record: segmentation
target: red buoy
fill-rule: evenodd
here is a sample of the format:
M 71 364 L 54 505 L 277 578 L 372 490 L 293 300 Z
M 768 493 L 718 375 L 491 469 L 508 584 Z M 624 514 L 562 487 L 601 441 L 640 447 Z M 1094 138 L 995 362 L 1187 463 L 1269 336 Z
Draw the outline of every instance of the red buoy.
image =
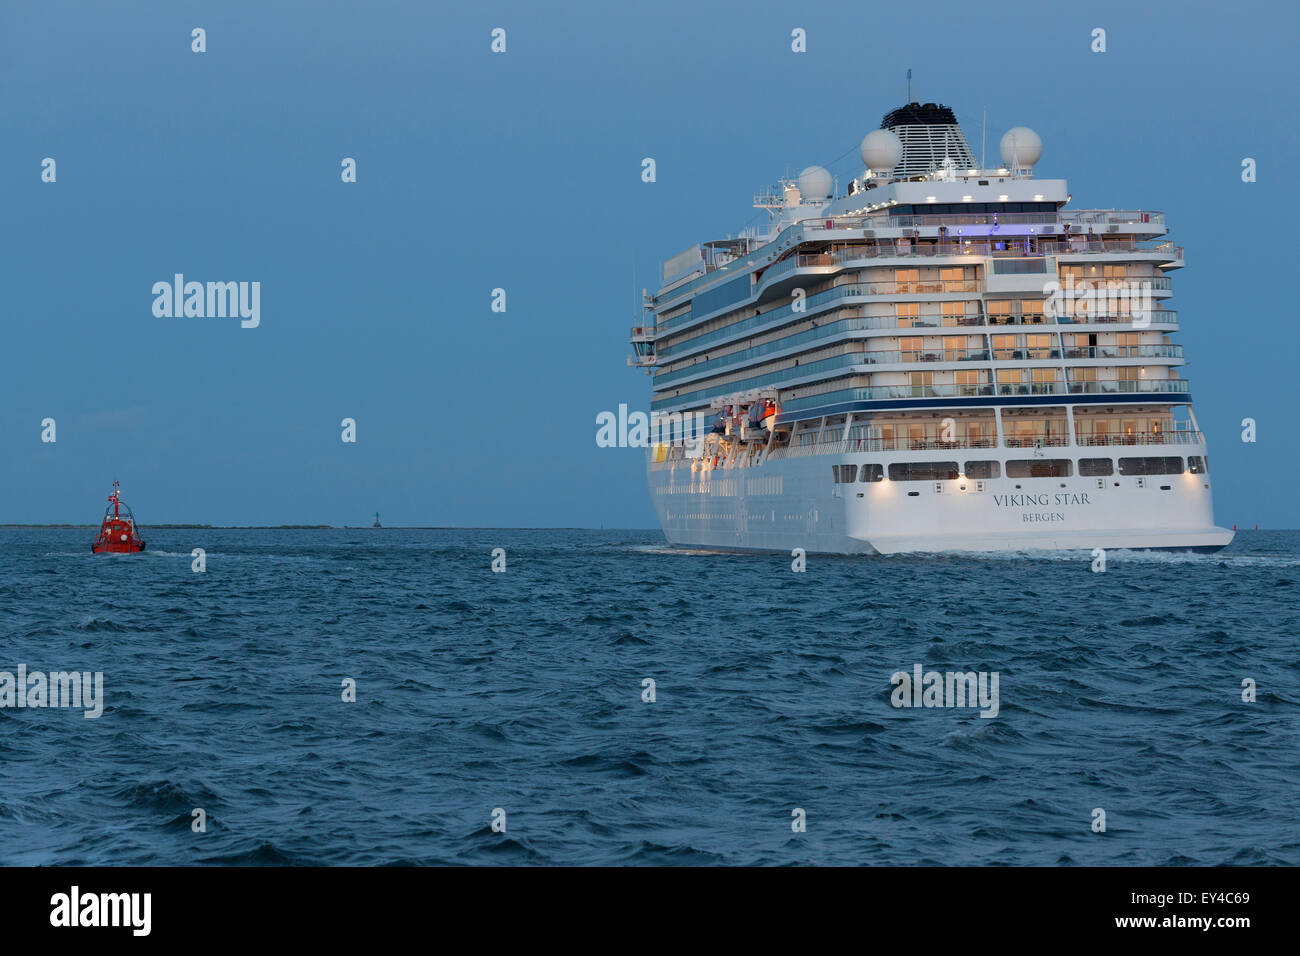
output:
M 138 527 L 130 508 L 120 501 L 119 484 L 116 479 L 113 484 L 114 489 L 108 498 L 109 506 L 106 510 L 98 538 L 92 542 L 91 549 L 93 553 L 129 553 L 140 552 L 145 549 L 145 542 L 139 535 Z

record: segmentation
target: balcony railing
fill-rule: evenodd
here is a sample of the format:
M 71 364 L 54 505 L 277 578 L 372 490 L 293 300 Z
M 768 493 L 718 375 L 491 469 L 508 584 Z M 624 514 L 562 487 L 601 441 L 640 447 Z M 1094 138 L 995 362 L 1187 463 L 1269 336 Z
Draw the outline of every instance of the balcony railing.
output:
M 947 238 L 932 242 L 901 239 L 854 245 L 824 253 L 791 255 L 772 264 L 762 275 L 764 282 L 800 268 L 830 268 L 850 262 L 877 258 L 957 256 L 999 257 L 1052 256 L 1081 254 L 1108 255 L 1160 254 L 1165 262 L 1183 261 L 1183 248 L 1169 243 L 1143 244 L 1130 239 L 1106 239 L 1080 236 L 1067 240 L 1027 237 L 1009 238 L 1005 240 L 965 240 L 958 238 Z M 1168 277 L 1138 277 L 1133 281 L 1152 281 L 1154 290 L 1168 289 Z M 1098 288 L 1105 288 L 1105 280 L 1098 280 Z M 1163 286 L 1153 280 L 1164 279 Z M 930 289 L 917 289 L 922 292 L 934 291 Z
M 1155 344 L 1134 346 L 1072 347 L 1062 349 L 1051 347 L 1022 347 L 987 349 L 967 349 L 871 350 L 846 354 L 858 355 L 858 363 L 875 365 L 971 362 L 1046 361 L 1104 359 L 1183 358 L 1183 346 Z M 655 380 L 658 387 L 690 377 L 721 373 L 729 369 L 740 367 L 771 353 L 865 329 L 895 327 L 889 322 L 880 323 L 880 319 L 892 320 L 892 317 L 867 317 L 843 320 L 714 359 L 660 374 Z M 1021 383 L 1011 383 L 996 394 L 1036 394 L 1040 392 L 1019 392 Z M 639 353 L 643 360 L 633 364 L 656 364 L 653 350 L 645 351 Z M 658 365 L 666 361 L 666 355 L 660 355 Z
M 1059 325 L 1094 324 L 1130 324 L 1136 320 L 1129 313 L 1101 314 L 1090 316 L 1053 316 L 1018 314 L 972 315 L 862 316 L 839 320 L 818 329 L 818 338 L 831 333 L 833 326 L 847 331 L 864 330 L 945 328 L 975 328 L 985 326 L 1033 326 L 1048 328 Z M 703 348 L 719 341 L 737 337 L 779 317 L 790 306 L 782 306 L 730 325 L 659 349 L 660 358 L 664 361 L 681 352 Z M 829 300 L 831 292 L 842 298 L 862 295 L 856 286 L 844 286 L 808 297 L 806 302 L 812 305 Z M 1152 310 L 1146 314 L 1150 325 L 1173 325 L 1179 322 L 1176 310 Z M 661 327 L 650 332 L 662 341 L 666 330 Z
M 1035 313 L 989 314 L 987 324 L 991 326 L 1006 325 L 1031 325 L 1048 326 L 1057 324 L 1064 325 L 1149 323 L 1153 325 L 1178 324 L 1177 310 L 1152 309 L 1146 312 L 1144 317 L 1135 317 L 1131 312 L 1090 314 L 1084 313 L 1075 315 L 1067 314 L 1050 315 Z M 982 324 L 977 317 L 973 324 Z
M 1008 437 L 1003 441 L 1006 448 L 1060 447 L 1067 447 L 1069 443 L 1068 437 L 1049 435 L 1037 435 L 1029 437 Z
M 851 437 L 843 442 L 849 451 L 924 451 L 970 449 L 989 449 L 997 447 L 996 437 L 992 436 L 973 438 L 966 437 L 949 440 L 944 440 L 931 437 L 916 438 L 905 436 L 897 436 L 892 438 L 868 437 L 859 438 Z
M 994 359 L 1000 361 L 1018 361 L 1054 359 L 1058 361 L 1061 357 L 1061 350 L 1056 348 L 1030 347 L 1020 347 L 1016 348 L 996 348 L 992 350 Z
M 1097 210 L 1099 211 L 1082 211 L 1034 213 L 996 213 L 888 216 L 890 215 L 866 215 L 854 217 L 840 217 L 833 220 L 809 220 L 801 224 L 806 231 L 825 230 L 829 221 L 834 229 L 857 228 L 906 228 L 946 226 L 950 227 L 1002 224 L 1062 225 L 1069 224 L 1072 229 L 1079 227 L 1086 231 L 1087 226 L 1122 225 L 1150 225 L 1165 226 L 1165 216 L 1162 212 Z
M 1182 262 L 1184 255 L 1183 248 L 1169 243 L 1143 243 L 1130 238 L 1072 237 L 1068 240 L 1056 237 L 1008 236 L 1002 239 L 964 239 L 955 234 L 938 238 L 906 238 L 877 240 L 873 243 L 857 244 L 811 257 L 801 257 L 797 267 L 828 266 L 867 259 L 909 257 L 1040 257 L 1070 255 L 1131 256 L 1157 254 L 1162 262 Z M 796 268 L 795 256 L 780 262 L 782 272 Z M 774 265 L 768 273 L 773 274 Z
M 999 383 L 997 384 L 916 386 L 908 385 L 853 387 L 782 400 L 781 404 L 784 412 L 792 412 L 824 406 L 854 402 L 917 398 L 954 398 L 997 395 L 1007 397 L 1043 394 L 1045 389 L 1052 390 L 1047 394 L 1068 394 L 1065 383 Z M 1188 381 L 1176 379 L 1135 382 L 1103 382 L 1073 383 L 1078 386 L 1089 386 L 1088 391 L 1099 393 L 1184 393 L 1188 391 Z
M 989 351 L 985 349 L 939 349 L 903 350 L 891 354 L 898 356 L 892 361 L 907 363 L 953 362 L 966 361 L 989 361 Z
M 892 438 L 870 437 L 825 440 L 796 445 L 786 445 L 773 448 L 768 455 L 770 459 L 871 452 L 957 451 L 999 449 L 996 437 L 990 436 L 944 440 L 928 437 L 919 438 L 897 436 Z M 1079 448 L 1121 446 L 1164 445 L 1190 446 L 1204 444 L 1204 437 L 1199 431 L 1178 430 L 1169 432 L 1079 437 L 1073 446 Z M 1067 436 L 1043 435 L 1030 437 L 1006 437 L 1000 447 L 1011 450 L 1030 448 L 1064 448 L 1073 447 Z
M 795 303 L 782 301 L 758 312 L 744 322 L 756 323 L 765 317 L 774 317 L 784 314 L 801 314 L 833 300 L 868 296 L 974 294 L 981 292 L 982 283 L 976 279 L 946 280 L 928 280 L 879 281 L 845 284 L 813 294 L 800 301 L 801 313 L 794 313 Z M 1171 292 L 1170 278 L 1166 276 L 1135 276 L 1123 279 L 1076 280 L 1073 287 L 1075 297 L 1081 297 L 1094 291 L 1099 299 L 1109 291 L 1130 292 L 1136 284 L 1147 287 L 1153 292 Z M 1060 315 L 1060 323 L 1073 323 L 1130 321 L 1125 313 L 1108 313 L 1094 317 L 1080 310 L 1078 315 Z M 1050 324 L 1052 318 L 1031 314 L 1023 319 L 1014 315 L 990 317 L 990 324 Z M 670 319 L 661 321 L 657 327 L 661 336 L 694 320 L 692 310 Z M 980 324 L 978 317 L 965 317 L 965 321 L 954 320 L 943 324 Z M 810 260 L 824 260 L 827 255 L 797 257 Z M 1055 274 L 1048 274 L 1043 277 L 1055 281 Z
M 1080 435 L 1077 439 L 1077 445 L 1088 447 L 1136 445 L 1197 445 L 1204 444 L 1204 437 L 1201 432 L 1192 430 L 1172 430 L 1174 431 L 1131 433 L 1126 434 Z
M 923 315 L 907 316 L 901 315 L 888 317 L 894 320 L 894 327 L 905 329 L 910 328 L 942 328 L 976 327 L 983 324 L 980 315 L 948 315 L 927 314 Z
M 1123 240 L 1104 240 L 1097 237 L 1087 238 L 1080 236 L 1065 240 L 1046 240 L 1039 242 L 1037 250 L 1039 254 L 1052 255 L 1088 254 L 1092 255 L 1131 254 L 1157 254 L 1162 257 L 1161 261 L 1180 262 L 1184 259 L 1184 248 L 1167 242 L 1151 244 L 1144 244 L 1127 239 Z
M 1046 382 L 1027 382 L 1011 383 L 1001 382 L 996 384 L 995 394 L 1002 396 L 1060 394 L 1065 394 L 1065 383 L 1057 381 L 1048 381 Z
M 1148 380 L 1088 381 L 1069 383 L 1069 393 L 1080 394 L 1141 393 L 1187 393 L 1189 389 L 1189 381 L 1182 379 L 1152 379 Z
M 668 351 L 702 344 L 745 331 L 785 315 L 805 314 L 833 300 L 893 295 L 978 293 L 981 284 L 973 280 L 935 280 L 931 281 L 888 281 L 846 284 L 808 296 L 802 303 L 802 312 L 795 313 L 791 303 L 784 302 L 766 309 L 749 318 L 675 344 Z M 1134 322 L 1130 312 L 1092 314 L 1088 313 L 1052 315 L 1019 312 L 1006 314 L 972 315 L 923 315 L 898 317 L 899 327 L 906 327 L 910 324 L 919 327 L 970 327 L 984 325 L 1123 324 Z M 1151 324 L 1175 324 L 1178 318 L 1175 310 L 1152 309 L 1147 312 Z M 1168 277 L 1150 277 L 1140 281 L 1149 282 L 1154 291 L 1169 291 Z M 688 315 L 659 325 L 657 333 L 661 339 Z
M 1006 437 L 1000 447 L 995 436 L 966 437 L 944 440 L 929 436 L 917 438 L 908 436 L 831 438 L 797 445 L 777 445 L 766 453 L 767 461 L 788 458 L 859 453 L 936 451 L 941 452 L 1005 449 L 1016 450 L 1027 448 L 1098 448 L 1122 446 L 1201 446 L 1205 444 L 1203 433 L 1188 429 L 1177 429 L 1172 431 L 1078 436 L 1072 446 L 1065 436 Z M 654 468 L 669 468 L 676 465 L 693 464 L 692 459 L 683 457 L 654 463 Z M 839 434 L 843 427 L 837 426 L 833 431 Z
M 1127 225 L 1148 224 L 1163 226 L 1165 221 L 1164 213 L 1141 211 L 1081 211 L 1036 214 L 1030 213 L 982 214 L 967 215 L 867 216 L 829 220 L 833 229 L 858 228 L 911 228 L 935 226 L 959 227 L 965 225 L 1015 224 L 1070 225 L 1074 228 L 1116 224 Z M 706 263 L 706 274 L 695 278 L 663 294 L 662 301 L 671 301 L 718 279 L 718 271 L 740 276 L 768 258 L 781 247 L 802 241 L 805 233 L 825 231 L 828 220 L 814 219 L 792 225 L 760 246 L 735 259 Z
M 744 332 L 786 315 L 805 314 L 828 302 L 839 299 L 851 299 L 869 296 L 910 294 L 924 286 L 926 292 L 945 293 L 979 293 L 979 283 L 973 280 L 924 282 L 892 282 L 892 281 L 844 284 L 809 296 L 802 301 L 802 312 L 795 313 L 791 303 L 785 301 L 759 312 L 755 315 L 724 327 L 675 343 L 662 351 L 665 356 L 684 348 L 693 348 Z M 658 336 L 661 340 L 678 325 L 690 319 L 688 314 L 658 325 Z M 882 321 L 873 328 L 895 327 L 896 317 L 870 317 Z M 980 317 L 974 316 L 960 325 L 980 325 Z M 958 325 L 957 317 L 949 316 L 943 324 Z M 933 324 L 938 325 L 940 317 L 936 316 Z
M 1064 351 L 1065 359 L 1182 358 L 1184 354 L 1182 345 L 1159 345 L 1080 347 L 1067 347 Z

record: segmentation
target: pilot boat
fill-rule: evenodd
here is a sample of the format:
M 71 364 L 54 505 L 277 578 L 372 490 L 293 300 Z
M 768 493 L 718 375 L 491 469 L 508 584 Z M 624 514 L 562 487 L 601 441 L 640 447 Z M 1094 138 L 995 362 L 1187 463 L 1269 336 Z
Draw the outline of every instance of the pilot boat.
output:
M 140 552 L 145 549 L 145 542 L 139 535 L 139 530 L 131 509 L 120 500 L 119 483 L 116 479 L 113 484 L 114 490 L 108 497 L 108 504 L 98 538 L 92 542 L 91 549 L 93 553 L 129 553 Z

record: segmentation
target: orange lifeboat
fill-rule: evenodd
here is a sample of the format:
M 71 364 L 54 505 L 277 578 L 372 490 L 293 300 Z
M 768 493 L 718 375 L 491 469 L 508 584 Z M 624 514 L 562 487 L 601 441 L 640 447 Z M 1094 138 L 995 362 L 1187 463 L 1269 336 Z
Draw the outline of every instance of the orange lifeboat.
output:
M 768 420 L 778 413 L 775 401 L 770 399 L 756 401 L 749 408 L 748 423 L 751 428 L 771 428 L 772 422 Z
M 129 553 L 140 552 L 145 549 L 145 542 L 139 535 L 138 527 L 130 508 L 120 501 L 119 483 L 115 480 L 113 484 L 114 489 L 108 498 L 108 504 L 98 538 L 92 542 L 91 549 L 93 553 Z

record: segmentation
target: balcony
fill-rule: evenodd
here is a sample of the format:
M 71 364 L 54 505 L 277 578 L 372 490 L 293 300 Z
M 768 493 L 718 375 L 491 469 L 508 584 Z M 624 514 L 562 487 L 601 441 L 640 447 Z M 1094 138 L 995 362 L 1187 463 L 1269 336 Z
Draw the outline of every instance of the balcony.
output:
M 1138 393 L 1187 393 L 1189 389 L 1189 381 L 1184 379 L 1149 379 L 1147 380 L 1118 380 L 1069 382 L 1069 392 L 1075 394 L 1115 394 Z
M 1037 435 L 1030 437 L 1007 437 L 1004 441 L 1004 447 L 1009 448 L 1061 447 L 1068 447 L 1069 441 L 1066 436 L 1046 435 Z
M 676 343 L 669 348 L 677 350 L 724 339 L 786 316 L 815 314 L 831 303 L 870 297 L 949 295 L 977 296 L 982 290 L 979 280 L 883 281 L 845 284 L 813 294 L 802 300 L 800 313 L 795 312 L 793 303 L 784 300 L 757 311 L 755 315 L 702 335 Z M 928 315 L 899 317 L 899 327 L 907 327 L 908 323 L 920 327 L 971 327 L 983 325 L 1128 324 L 1134 320 L 1129 312 L 1080 313 L 1055 315 L 1032 313 L 991 314 L 987 318 L 977 315 Z M 687 313 L 659 324 L 657 334 L 661 337 L 694 321 L 694 313 Z M 1132 281 L 1146 283 L 1153 292 L 1170 292 L 1169 277 L 1135 277 Z M 1151 309 L 1147 313 L 1151 324 L 1175 324 L 1177 320 L 1175 311 Z M 1094 288 L 1084 280 L 1076 284 L 1077 294 L 1093 289 L 1100 295 L 1112 290 L 1101 279 Z
M 835 401 L 867 401 L 903 399 L 956 398 L 990 396 L 1019 396 L 1076 394 L 1183 393 L 1188 392 L 1188 381 L 1180 379 L 1160 380 L 1079 382 L 1045 382 L 913 385 L 909 384 L 873 386 L 846 389 L 835 392 Z M 804 406 L 804 402 L 823 399 L 827 393 L 783 403 L 783 408 L 791 410 Z
M 932 349 L 928 350 L 905 350 L 894 353 L 897 357 L 894 361 L 905 363 L 914 363 L 978 361 L 986 361 L 990 358 L 988 350 L 980 349 Z
M 1130 239 L 1103 239 L 1099 237 L 1076 236 L 1067 240 L 1039 242 L 1039 249 L 1042 254 L 1051 255 L 1130 255 L 1134 254 L 1159 256 L 1158 261 L 1168 268 L 1181 267 L 1184 263 L 1184 248 L 1169 241 L 1145 245 Z
M 1024 392 L 1019 391 L 1022 385 L 1007 383 L 998 384 L 915 386 L 908 385 L 852 387 L 781 400 L 781 407 L 784 414 L 849 403 L 919 398 L 926 399 L 1000 395 L 1008 399 L 1007 404 L 1015 404 L 1014 397 L 1043 393 L 1030 391 L 1035 385 L 1041 388 L 1045 385 L 1054 389 L 1050 394 L 1067 394 L 1065 383 L 1024 383 Z M 1110 394 L 1136 393 L 1153 394 L 1179 394 L 1188 392 L 1188 380 L 1161 380 L 1163 381 L 1131 382 L 1074 383 L 1078 385 L 1100 386 L 1089 390 L 1093 393 Z
M 1065 394 L 1066 390 L 1065 383 L 1056 381 L 1046 382 L 1027 382 L 1013 383 L 1001 382 L 997 383 L 994 394 L 1001 396 L 1019 396 Z
M 1183 249 L 1170 243 L 1144 244 L 1126 237 L 1106 239 L 1079 236 L 1068 241 L 1052 238 L 1026 237 L 1009 237 L 1004 240 L 942 238 L 936 241 L 903 238 L 849 245 L 829 252 L 790 255 L 775 262 L 762 273 L 759 286 L 801 268 L 839 268 L 849 263 L 882 258 L 949 257 L 994 258 L 1027 258 L 1045 262 L 1045 270 L 1052 273 L 1050 256 L 1082 254 L 1131 258 L 1135 256 L 1156 255 L 1158 263 L 1170 267 L 1182 264 Z
M 1158 345 L 1084 347 L 1069 347 L 1064 350 L 1065 359 L 1127 359 L 1150 358 L 1183 358 L 1183 347 L 1179 345 Z
M 1137 318 L 1131 313 L 1064 314 L 1052 315 L 1037 313 L 990 314 L 987 318 L 987 324 L 991 326 L 1007 325 L 1014 326 L 1036 325 L 1040 326 L 1063 325 L 1126 324 L 1146 322 L 1151 325 L 1170 325 L 1178 323 L 1177 310 L 1152 309 L 1146 313 L 1145 318 Z M 973 324 L 981 324 L 977 318 Z
M 1001 361 L 1061 360 L 1061 350 L 1056 348 L 1030 347 L 1032 348 L 1019 347 L 1017 348 L 996 348 L 992 350 L 994 360 Z
M 1164 232 L 1165 218 L 1163 213 L 1146 211 L 1079 210 L 1059 213 L 1024 213 L 957 215 L 867 216 L 809 220 L 788 227 L 775 237 L 735 258 L 728 256 L 705 262 L 706 273 L 658 295 L 651 301 L 657 305 L 664 305 L 716 280 L 718 271 L 739 276 L 768 260 L 780 250 L 802 242 L 815 233 L 829 229 L 840 230 L 852 228 L 879 229 L 938 227 L 954 228 L 967 225 L 1028 224 L 1055 226 L 1071 225 L 1072 230 L 1084 231 L 1089 227 L 1102 227 L 1114 225 L 1152 225 L 1160 228 L 1151 231 Z M 791 262 L 780 269 L 781 273 L 796 268 L 797 263 Z M 898 255 L 891 242 L 886 254 Z M 987 256 L 993 252 L 978 253 Z
M 1078 436 L 1077 444 L 1084 447 L 1126 446 L 1133 445 L 1204 445 L 1204 435 L 1198 431 L 1188 430 L 1176 430 L 1172 431 Z
M 1033 213 L 990 213 L 926 215 L 871 215 L 839 217 L 832 220 L 808 220 L 799 225 L 808 232 L 830 229 L 869 228 L 877 229 L 993 225 L 1019 225 L 1023 224 L 1055 226 L 1070 225 L 1072 230 L 1086 231 L 1089 226 L 1094 227 L 1114 225 L 1152 225 L 1160 227 L 1157 231 L 1164 232 L 1165 213 L 1139 210 L 1078 210 L 1072 211 Z
M 847 442 L 849 451 L 939 451 L 965 449 L 989 449 L 997 447 L 996 437 L 990 436 L 974 438 L 967 437 L 950 440 L 942 440 L 928 437 L 918 438 L 898 436 L 890 438 L 849 438 Z
M 1023 257 L 1041 257 L 1069 255 L 1134 257 L 1152 255 L 1167 269 L 1183 265 L 1183 248 L 1170 242 L 1144 243 L 1129 237 L 1111 237 L 1076 235 L 1067 240 L 1059 237 L 1011 236 L 1001 239 L 965 239 L 955 235 L 935 238 L 910 238 L 884 239 L 852 245 L 813 256 L 791 256 L 769 268 L 767 275 L 779 275 L 797 268 L 818 266 L 827 267 L 866 259 L 910 257 L 978 257 L 982 258 Z
M 871 437 L 825 440 L 802 445 L 774 448 L 769 454 L 769 460 L 787 457 L 800 457 L 867 452 L 903 452 L 976 450 L 1000 448 L 995 437 L 964 438 L 948 441 L 898 436 L 890 438 Z M 1072 446 L 1068 438 L 1063 436 L 1037 436 L 1029 438 L 1005 438 L 1001 447 L 1006 449 L 1132 446 L 1196 446 L 1204 444 L 1204 437 L 1199 431 L 1179 430 L 1170 432 L 1080 437 Z

